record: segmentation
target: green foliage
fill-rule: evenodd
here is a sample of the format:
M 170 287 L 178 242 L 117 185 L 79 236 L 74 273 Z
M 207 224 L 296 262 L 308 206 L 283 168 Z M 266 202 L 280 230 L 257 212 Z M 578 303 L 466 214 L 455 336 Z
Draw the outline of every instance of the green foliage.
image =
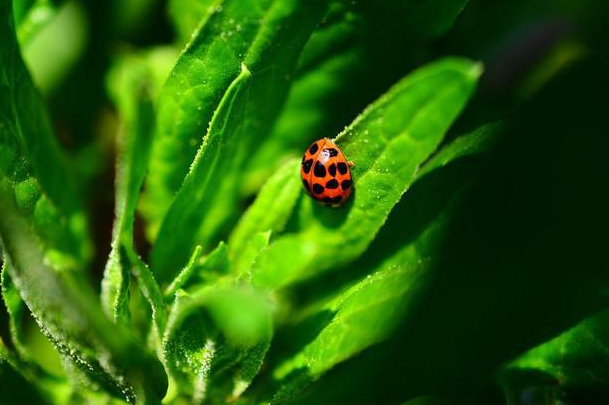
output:
M 355 120 L 337 139 L 344 153 L 356 163 L 351 172 L 357 184 L 354 196 L 344 209 L 337 211 L 326 210 L 307 199 L 303 201 L 295 215 L 299 218 L 298 227 L 277 240 L 259 259 L 253 271 L 253 283 L 263 288 L 277 288 L 320 272 L 356 257 L 364 251 L 382 225 L 391 210 L 411 183 L 418 167 L 436 148 L 453 119 L 460 111 L 470 95 L 480 73 L 480 67 L 467 61 L 449 59 L 434 64 L 415 72 L 399 83 Z
M 8 360 L 2 352 L 0 352 L 0 379 L 3 383 L 0 387 L 0 400 L 4 403 L 10 403 L 14 401 L 17 401 L 22 404 L 43 404 L 47 403 L 44 397 L 39 393 L 34 384 L 30 383 Z
M 304 319 L 296 321 L 296 330 L 307 324 L 308 320 L 321 318 L 323 327 L 312 341 L 275 370 L 274 377 L 283 383 L 283 387 L 277 399 L 292 395 L 311 381 L 315 380 L 338 363 L 383 340 L 398 327 L 401 321 L 416 311 L 416 305 L 433 275 L 433 264 L 436 252 L 442 240 L 448 218 L 470 183 L 470 175 L 462 179 L 458 189 L 453 193 L 437 215 L 416 238 L 383 258 L 379 263 L 366 269 L 368 275 L 355 283 L 346 290 L 323 299 L 304 312 Z M 497 124 L 483 127 L 471 133 L 460 137 L 445 147 L 423 166 L 416 179 L 422 180 L 425 175 L 467 154 L 482 153 L 489 150 L 497 133 Z M 427 194 L 414 194 L 413 198 L 423 205 Z M 383 240 L 385 235 L 381 234 L 376 242 L 389 245 L 390 241 Z
M 558 385 L 574 390 L 592 391 L 601 381 L 606 381 L 608 376 L 606 343 L 609 338 L 607 324 L 609 312 L 604 311 L 590 317 L 562 334 L 530 350 L 505 366 L 499 374 L 508 396 L 518 395 L 519 390 L 526 389 L 527 383 L 532 385 L 532 381 L 538 381 L 541 387 L 556 390 L 554 386 Z M 526 380 L 527 373 L 534 375 L 535 380 Z
M 245 151 L 231 150 L 231 146 L 239 144 L 238 140 L 244 129 L 246 100 L 250 87 L 251 74 L 244 65 L 242 72 L 227 91 L 226 96 L 222 100 L 210 124 L 209 129 L 201 150 L 194 162 L 189 175 L 185 178 L 183 186 L 177 194 L 167 215 L 152 252 L 152 265 L 160 280 L 165 281 L 170 280 L 177 270 L 170 267 L 176 264 L 180 267 L 186 263 L 187 256 L 195 245 L 197 239 L 198 229 L 191 224 L 201 224 L 203 217 L 208 218 L 211 227 L 217 227 L 217 221 L 223 219 L 214 207 L 213 194 L 217 195 L 217 199 L 229 204 L 231 199 L 230 192 L 231 179 L 239 165 L 238 161 Z M 213 178 L 224 178 L 221 186 L 214 182 Z M 179 240 L 173 237 L 176 233 L 183 236 Z M 223 210 L 224 206 L 217 202 L 216 206 Z
M 301 191 L 301 182 L 299 178 L 300 161 L 294 160 L 288 162 L 269 179 L 259 192 L 254 202 L 242 216 L 239 222 L 232 231 L 229 240 L 230 254 L 233 259 L 239 256 L 251 238 L 255 235 L 266 230 L 275 233 L 279 233 L 283 231 Z
M 181 291 L 177 292 L 176 297 L 163 338 L 163 349 L 169 373 L 179 392 L 191 393 L 194 403 L 201 403 L 206 399 L 221 401 L 228 398 L 236 398 L 245 390 L 259 370 L 269 345 L 271 337 L 271 319 L 270 308 L 263 298 L 252 292 L 233 288 L 205 288 L 192 294 Z
M 605 403 L 609 397 L 606 256 L 609 196 L 603 187 L 608 168 L 605 114 L 608 60 L 599 37 L 608 32 L 600 12 L 609 10 L 600 0 L 589 6 L 545 0 L 535 5 L 519 0 L 506 5 L 489 5 L 480 0 L 333 1 L 327 0 L 154 0 L 91 2 L 36 0 L 0 0 L 0 237 L 2 304 L 0 311 L 0 402 L 48 404 L 372 404 L 512 404 Z M 353 194 L 340 208 L 318 204 L 304 192 L 299 172 L 302 150 L 314 139 L 332 137 L 352 164 Z M 569 16 L 568 22 L 538 23 L 550 15 Z
M 152 73 L 145 63 L 137 60 L 120 63 L 111 77 L 111 86 L 115 87 L 113 92 L 122 114 L 124 125 L 121 136 L 118 140 L 119 156 L 117 166 L 115 221 L 113 228 L 112 249 L 110 253 L 102 284 L 102 301 L 106 312 L 114 321 L 128 323 L 128 296 L 130 273 L 129 261 L 124 253 L 124 249 L 133 249 L 133 226 L 137 200 L 144 177 L 149 155 L 150 136 L 154 120 L 150 98 L 153 84 L 151 80 Z
M 206 144 L 202 140 L 219 106 L 224 104 L 230 90 L 246 71 L 253 76 L 247 111 L 243 111 L 242 124 L 247 134 L 237 145 L 227 145 L 235 170 L 241 169 L 244 153 L 256 146 L 254 140 L 268 131 L 288 90 L 289 80 L 301 49 L 325 10 L 326 0 L 304 1 L 251 0 L 247 2 L 239 1 L 227 1 L 218 6 L 180 56 L 157 101 L 157 128 L 152 150 L 144 212 L 150 223 L 150 235 L 155 235 L 175 193 L 179 188 L 196 154 L 204 159 Z M 217 228 L 227 217 L 225 206 L 232 207 L 238 179 L 232 179 L 220 171 L 216 174 L 227 176 L 222 183 L 227 194 L 222 199 L 206 197 L 213 211 L 214 223 L 203 223 L 199 231 L 201 239 L 207 243 L 216 236 Z M 175 257 L 183 266 L 187 255 Z M 184 247 L 193 248 L 186 239 Z M 157 260 L 165 260 L 160 253 Z
M 244 189 L 249 192 L 256 189 L 284 158 L 301 152 L 303 140 L 313 141 L 324 136 L 333 136 L 356 114 L 402 76 L 405 68 L 417 65 L 418 53 L 423 44 L 450 28 L 466 1 L 445 0 L 417 2 L 410 1 L 400 2 L 382 0 L 378 1 L 334 2 L 326 18 L 314 33 L 304 50 L 289 97 L 275 127 L 254 156 L 248 167 Z M 378 80 L 368 80 L 372 75 Z
M 88 254 L 88 243 L 80 199 L 76 197 L 74 179 L 69 175 L 66 160 L 59 148 L 51 127 L 42 99 L 33 85 L 19 52 L 12 17 L 10 1 L 3 1 L 0 5 L 0 35 L 4 39 L 0 45 L 0 82 L 2 97 L 0 101 L 0 116 L 2 120 L 0 131 L 1 169 L 6 180 L 10 182 L 18 210 L 27 217 L 50 246 L 77 261 L 84 262 Z M 60 212 L 62 216 L 61 220 L 56 219 Z
M 26 43 L 43 27 L 52 20 L 56 12 L 57 2 L 49 0 L 37 0 L 33 1 L 29 1 L 17 2 L 16 7 L 14 7 L 14 15 L 15 21 L 18 27 L 17 32 L 20 43 Z

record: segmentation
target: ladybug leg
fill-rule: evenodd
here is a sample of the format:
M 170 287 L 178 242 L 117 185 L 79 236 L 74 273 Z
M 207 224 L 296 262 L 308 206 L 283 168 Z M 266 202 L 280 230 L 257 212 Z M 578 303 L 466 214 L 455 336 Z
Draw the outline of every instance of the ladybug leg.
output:
M 347 161 L 348 166 L 350 167 L 354 167 L 356 166 L 355 162 L 351 161 Z

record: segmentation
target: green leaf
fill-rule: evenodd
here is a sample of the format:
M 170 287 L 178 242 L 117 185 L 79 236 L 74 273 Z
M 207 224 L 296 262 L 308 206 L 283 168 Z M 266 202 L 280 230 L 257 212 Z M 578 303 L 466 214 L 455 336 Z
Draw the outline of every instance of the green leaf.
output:
M 153 240 L 175 194 L 181 186 L 213 117 L 218 115 L 219 106 L 236 79 L 243 75 L 243 65 L 252 75 L 252 84 L 243 124 L 247 129 L 237 144 L 229 143 L 226 148 L 231 151 L 222 157 L 232 162 L 232 170 L 222 174 L 222 186 L 228 194 L 221 198 L 208 196 L 207 200 L 215 200 L 205 221 L 198 237 L 204 249 L 214 237 L 232 209 L 243 164 L 251 152 L 268 132 L 286 96 L 292 73 L 301 50 L 326 8 L 327 0 L 304 1 L 300 0 L 226 0 L 209 18 L 183 52 L 159 96 L 157 106 L 157 125 L 142 211 L 149 222 L 148 234 Z M 184 244 L 186 253 L 176 252 L 177 268 L 183 266 L 194 246 L 188 238 Z
M 494 146 L 498 140 L 498 136 L 500 132 L 504 127 L 504 122 L 495 122 L 484 125 L 469 133 L 458 137 L 453 141 L 441 149 L 427 162 L 422 167 L 416 174 L 416 180 L 420 179 L 426 175 L 434 171 L 442 168 L 459 159 L 486 152 Z
M 139 348 L 127 331 L 113 326 L 104 316 L 93 293 L 83 279 L 68 270 L 77 269 L 87 255 L 82 244 L 87 240 L 84 236 L 84 218 L 67 169 L 50 129 L 50 124 L 39 96 L 31 83 L 19 54 L 13 29 L 9 1 L 1 0 L 0 5 L 0 35 L 7 40 L 0 43 L 0 84 L 6 97 L 0 98 L 0 112 L 2 119 L 0 130 L 0 209 L 3 213 L 0 219 L 0 233 L 8 264 L 8 272 L 17 289 L 43 332 L 52 342 L 63 357 L 65 366 L 75 370 L 90 383 L 122 398 L 154 401 L 155 396 L 161 396 L 165 388 L 166 381 L 160 364 Z
M 240 250 L 231 263 L 231 271 L 235 276 L 240 276 L 248 274 L 252 267 L 256 259 L 267 246 L 268 246 L 271 235 L 271 231 L 254 233 L 248 240 L 248 241 L 241 251 Z
M 228 272 L 229 265 L 228 250 L 224 242 L 220 242 L 216 248 L 203 258 L 199 259 L 202 248 L 197 245 L 189 262 L 185 267 L 171 283 L 166 289 L 164 294 L 166 300 L 172 300 L 179 289 L 186 289 L 192 286 L 199 286 L 213 282 Z
M 426 270 L 426 265 L 415 266 L 394 265 L 371 275 L 347 291 L 325 309 L 333 314 L 331 321 L 300 354 L 288 363 L 281 366 L 275 373 L 275 377 L 279 379 L 284 378 L 293 370 L 306 367 L 308 373 L 319 376 L 333 366 L 365 348 L 386 338 L 391 331 L 402 317 L 404 312 L 411 310 L 419 287 L 423 284 L 420 280 Z
M 386 224 L 366 254 L 355 263 L 347 267 L 342 277 L 351 280 L 347 289 L 330 284 L 331 293 L 302 308 L 291 316 L 287 327 L 289 344 L 296 345 L 297 351 L 275 369 L 273 375 L 283 385 L 274 398 L 278 402 L 289 398 L 337 364 L 389 337 L 404 320 L 420 312 L 419 301 L 428 288 L 430 280 L 435 278 L 433 267 L 438 258 L 438 251 L 445 239 L 446 226 L 476 174 L 478 164 L 465 171 L 456 170 L 456 165 L 466 154 L 487 152 L 493 145 L 489 140 L 492 128 L 498 128 L 497 124 L 489 124 L 460 137 L 440 150 L 426 165 L 433 167 L 444 167 L 444 171 L 437 176 L 420 177 L 393 211 Z M 308 286 L 307 289 L 324 290 L 319 287 L 342 276 L 338 274 Z M 298 346 L 301 336 L 306 336 L 302 346 Z
M 37 387 L 31 383 L 10 363 L 5 354 L 0 349 L 0 382 L 0 402 L 8 404 L 15 403 L 27 405 L 48 404 L 49 402 L 41 393 Z M 0 340 L 0 347 L 3 345 Z
M 251 74 L 244 66 L 241 74 L 230 87 L 215 114 L 204 142 L 183 185 L 171 206 L 164 221 L 156 243 L 151 254 L 152 267 L 160 282 L 167 282 L 179 268 L 183 266 L 196 243 L 198 228 L 195 224 L 201 224 L 204 219 L 208 222 L 218 221 L 218 213 L 213 211 L 214 197 L 224 201 L 230 197 L 226 193 L 232 179 L 224 176 L 234 176 L 234 164 L 238 157 L 231 148 L 236 149 L 244 125 L 246 96 L 249 89 Z M 222 178 L 223 182 L 217 182 L 217 178 Z M 181 235 L 176 239 L 174 235 Z
M 299 173 L 300 161 L 295 159 L 288 162 L 273 175 L 261 189 L 256 199 L 243 215 L 229 237 L 229 256 L 233 261 L 244 248 L 249 240 L 257 233 L 269 230 L 275 234 L 282 232 L 288 219 L 301 192 L 301 183 Z
M 20 45 L 28 43 L 30 39 L 36 35 L 40 29 L 50 22 L 55 17 L 57 10 L 57 2 L 49 0 L 35 0 L 30 4 L 26 5 L 25 2 L 15 2 L 18 3 L 22 3 L 22 6 L 30 6 L 25 9 L 15 10 L 15 19 L 18 27 L 17 32 Z
M 12 368 L 31 384 L 29 395 L 42 395 L 45 399 L 44 403 L 58 403 L 65 402 L 65 398 L 60 401 L 57 391 L 64 389 L 68 386 L 68 381 L 49 374 L 41 367 L 42 363 L 36 353 L 31 350 L 26 339 L 23 319 L 24 313 L 27 309 L 9 275 L 7 268 L 10 264 L 3 258 L 2 275 L 2 295 L 7 312 L 12 346 L 15 352 L 9 351 L 0 338 L 0 363 L 5 360 L 6 364 L 0 364 L 0 368 L 7 367 Z M 7 379 L 2 377 L 2 370 L 0 370 L 0 385 L 10 384 Z M 0 400 L 11 396 L 3 392 L 0 386 Z M 13 399 L 20 403 L 29 403 L 26 399 Z M 16 389 L 12 385 L 11 390 Z
M 203 250 L 201 246 L 196 246 L 196 247 L 189 261 L 182 271 L 181 271 L 166 289 L 164 293 L 165 299 L 171 299 L 178 290 L 184 288 L 185 284 L 192 278 L 194 274 L 197 270 L 199 266 L 197 266 Z M 219 248 L 216 248 L 212 253 L 216 251 Z
M 31 360 L 30 356 L 26 348 L 23 333 L 22 321 L 23 312 L 25 308 L 18 291 L 9 276 L 7 268 L 9 265 L 5 258 L 3 262 L 1 273 L 2 297 L 9 316 L 9 328 L 10 330 L 12 343 L 20 357 L 26 360 Z
M 184 43 L 196 34 L 197 27 L 203 27 L 209 18 L 215 13 L 221 11 L 224 0 L 170 0 L 167 5 L 168 13 L 175 28 L 179 36 L 180 41 Z
M 449 126 L 460 112 L 472 93 L 481 70 L 479 65 L 460 59 L 445 59 L 422 68 L 405 78 L 371 106 L 336 139 L 347 158 L 356 163 L 352 171 L 355 192 L 350 201 L 339 210 L 331 210 L 317 204 L 309 198 L 303 200 L 297 213 L 297 227 L 271 244 L 258 259 L 253 270 L 253 283 L 264 288 L 277 288 L 322 272 L 336 265 L 350 261 L 362 253 L 374 238 L 392 208 L 414 180 L 417 167 L 424 162 L 441 141 Z
M 188 393 L 194 403 L 201 403 L 206 399 L 221 402 L 230 398 L 235 399 L 245 390 L 259 369 L 269 344 L 272 332 L 270 310 L 266 301 L 251 291 L 232 287 L 216 286 L 200 290 L 190 295 L 179 291 L 170 314 L 163 342 L 164 354 L 172 382 L 181 393 Z
M 274 171 L 285 157 L 299 156 L 303 149 L 313 141 L 324 136 L 328 137 L 340 130 L 373 99 L 413 67 L 428 59 L 421 57 L 429 40 L 448 30 L 467 1 L 440 0 L 405 1 L 377 0 L 354 2 L 334 2 L 330 11 L 308 42 L 301 58 L 295 80 L 283 111 L 273 131 L 254 155 L 248 165 L 244 191 L 250 193 L 256 190 L 269 174 Z
M 69 266 L 86 261 L 90 255 L 90 247 L 86 233 L 86 223 L 79 196 L 76 193 L 72 176 L 52 132 L 51 125 L 41 98 L 31 81 L 20 55 L 12 21 L 11 0 L 1 0 L 0 5 L 0 37 L 4 38 L 0 45 L 0 93 L 4 96 L 0 97 L 0 170 L 10 179 L 19 211 L 28 217 L 43 242 L 54 249 L 65 265 Z
M 550 340 L 528 351 L 503 367 L 498 373 L 497 377 L 501 383 L 508 398 L 514 398 L 520 396 L 520 392 L 526 389 L 543 391 L 544 387 L 548 391 L 587 392 L 591 393 L 606 391 L 606 382 L 609 378 L 608 354 L 609 338 L 609 310 L 605 310 L 586 319 L 580 323 Z
M 167 315 L 163 295 L 150 269 L 132 249 L 125 249 L 125 256 L 127 256 L 133 267 L 133 271 L 138 283 L 140 290 L 149 303 L 152 310 L 152 315 L 156 334 L 159 339 L 159 343 L 166 325 L 167 319 Z
M 30 226 L 13 201 L 12 185 L 0 171 L 0 210 L 5 214 L 0 217 L 0 233 L 10 276 L 43 332 L 53 343 L 62 356 L 71 364 L 79 369 L 91 380 L 115 395 L 130 400 L 137 398 L 153 398 L 164 391 L 162 370 L 159 363 L 152 361 L 135 343 L 127 332 L 112 325 L 104 316 L 87 284 L 76 280 L 71 272 L 51 268 L 36 238 L 29 230 Z
M 62 85 L 76 65 L 88 50 L 88 18 L 86 9 L 79 1 L 71 0 L 60 6 L 54 6 L 50 9 L 44 6 L 32 10 L 32 22 L 26 26 L 22 24 L 18 28 L 19 41 L 21 45 L 23 57 L 37 87 L 44 96 L 49 96 Z
M 6 267 L 9 265 L 5 259 L 3 263 L 2 278 L 2 292 L 9 318 L 9 326 L 11 333 L 11 343 L 16 353 L 9 350 L 0 337 L 0 391 L 0 401 L 10 403 L 30 403 L 34 404 L 45 403 L 66 403 L 67 399 L 64 393 L 71 390 L 68 381 L 55 375 L 51 375 L 39 366 L 41 360 L 36 357 L 36 353 L 31 352 L 26 346 L 22 320 L 23 311 L 27 310 L 8 274 Z M 21 383 L 25 383 L 24 388 L 29 392 L 18 392 Z M 20 382 L 15 381 L 11 383 L 11 378 L 19 378 Z M 83 394 L 87 391 L 83 389 Z
M 151 139 L 154 127 L 154 119 L 151 92 L 154 87 L 154 80 L 146 62 L 136 57 L 121 62 L 111 74 L 109 82 L 122 117 L 123 127 L 117 137 L 117 149 L 115 221 L 113 225 L 112 248 L 105 268 L 101 294 L 103 307 L 107 315 L 115 322 L 127 324 L 129 319 L 129 296 L 130 262 L 122 253 L 124 249 L 133 249 L 133 227 L 136 205 L 148 163 Z

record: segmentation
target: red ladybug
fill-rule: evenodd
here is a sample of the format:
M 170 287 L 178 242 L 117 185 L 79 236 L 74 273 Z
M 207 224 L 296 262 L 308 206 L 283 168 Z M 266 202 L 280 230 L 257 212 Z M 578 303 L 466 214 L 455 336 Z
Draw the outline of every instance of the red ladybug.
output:
M 326 205 L 333 206 L 338 206 L 344 203 L 348 199 L 352 192 L 353 186 L 350 170 L 352 163 L 347 161 L 343 153 L 333 141 L 327 138 L 323 138 L 311 144 L 304 154 L 301 166 L 301 175 L 304 187 L 309 195 L 315 199 L 322 202 Z

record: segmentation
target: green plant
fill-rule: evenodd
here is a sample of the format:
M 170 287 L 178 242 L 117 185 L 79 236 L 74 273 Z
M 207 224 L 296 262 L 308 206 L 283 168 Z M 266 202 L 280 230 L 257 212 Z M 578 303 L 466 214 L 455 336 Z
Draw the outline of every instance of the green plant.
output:
M 112 55 L 109 69 L 91 70 L 91 77 L 106 81 L 104 91 L 74 75 L 74 86 L 90 91 L 83 100 L 106 94 L 117 112 L 120 128 L 109 118 L 101 119 L 116 138 L 115 210 L 110 251 L 90 236 L 98 232 L 90 205 L 104 192 L 94 185 L 110 157 L 102 142 L 85 135 L 66 146 L 59 141 L 42 94 L 61 93 L 62 75 L 38 73 L 33 42 L 61 17 L 61 27 L 75 27 L 83 14 L 106 23 L 120 15 L 117 24 L 92 32 L 92 50 L 80 58 L 98 67 L 102 45 L 126 37 L 160 2 L 113 2 L 106 15 L 94 3 L 0 0 L 0 227 L 4 311 L 0 333 L 0 400 L 18 403 L 335 403 L 490 403 L 503 400 L 516 404 L 529 394 L 545 405 L 573 398 L 604 398 L 607 393 L 606 259 L 604 255 L 607 193 L 599 190 L 607 164 L 601 105 L 606 59 L 590 57 L 597 31 L 557 43 L 506 92 L 475 93 L 484 69 L 481 63 L 433 49 L 467 4 L 464 0 L 383 1 L 275 0 L 170 0 L 165 6 L 178 34 L 170 46 L 124 47 Z M 298 171 L 301 149 L 317 138 L 334 135 L 344 153 L 353 161 L 354 196 L 340 209 L 325 208 L 304 195 Z M 67 114 L 98 122 L 73 88 Z M 568 5 L 555 6 L 596 27 L 593 8 Z M 67 66 L 83 48 L 75 40 L 56 65 Z M 101 282 L 90 283 L 96 259 L 104 262 Z M 478 44 L 457 27 L 453 37 L 458 44 Z M 537 13 L 521 3 L 519 18 Z M 475 2 L 471 15 L 485 8 Z M 36 338 L 39 330 L 51 344 Z M 572 138 L 580 130 L 585 142 Z

